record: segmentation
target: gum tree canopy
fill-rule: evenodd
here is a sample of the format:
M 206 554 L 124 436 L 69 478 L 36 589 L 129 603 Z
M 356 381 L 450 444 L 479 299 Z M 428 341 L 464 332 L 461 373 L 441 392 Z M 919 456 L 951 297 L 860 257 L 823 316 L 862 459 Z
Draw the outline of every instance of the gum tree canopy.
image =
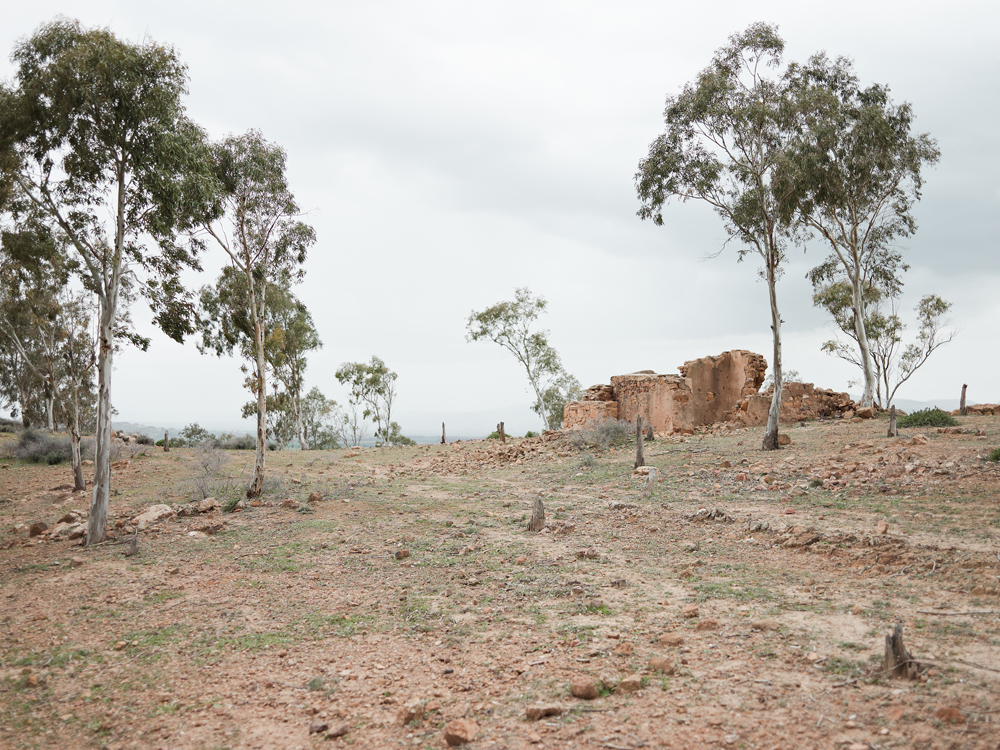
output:
M 730 240 L 739 241 L 739 260 L 754 252 L 761 258 L 769 295 L 773 341 L 774 390 L 762 448 L 769 450 L 778 448 L 778 426 L 783 383 L 780 318 L 776 290 L 787 243 L 788 224 L 782 220 L 779 208 L 781 202 L 774 190 L 774 176 L 787 139 L 787 86 L 783 77 L 768 76 L 768 71 L 780 67 L 784 44 L 775 27 L 757 22 L 742 33 L 731 36 L 728 45 L 718 50 L 709 66 L 691 83 L 686 84 L 679 95 L 666 98 L 665 131 L 651 144 L 647 158 L 641 161 L 634 181 L 641 204 L 639 217 L 663 225 L 662 207 L 670 198 L 700 200 L 711 206 L 722 219 Z
M 173 49 L 148 40 L 137 44 L 119 40 L 107 29 L 85 29 L 76 21 L 58 19 L 41 27 L 14 48 L 15 79 L 0 86 L 0 197 L 29 203 L 64 232 L 80 269 L 83 284 L 99 301 L 97 445 L 93 496 L 86 541 L 89 545 L 106 539 L 110 483 L 111 377 L 116 328 L 129 281 L 152 305 L 157 325 L 177 341 L 190 331 L 191 303 L 177 276 L 184 266 L 198 267 L 191 247 L 178 243 L 177 238 L 209 201 L 212 183 L 203 132 L 186 117 L 180 98 L 186 93 L 187 73 Z
M 866 323 L 869 319 L 866 301 L 872 288 L 893 296 L 899 295 L 901 273 L 906 270 L 897 240 L 910 236 L 917 230 L 911 207 L 920 199 L 923 166 L 936 163 L 940 155 L 935 142 L 928 134 L 912 134 L 913 112 L 910 103 L 893 104 L 886 86 L 875 84 L 863 89 L 848 59 L 832 60 L 822 53 L 812 56 L 805 65 L 790 65 L 788 78 L 794 104 L 793 135 L 776 180 L 784 197 L 782 210 L 786 219 L 798 221 L 808 232 L 821 238 L 831 251 L 826 261 L 809 273 L 815 287 L 843 281 L 850 286 L 854 335 L 864 376 L 863 406 L 872 406 L 878 386 L 878 371 L 873 359 Z

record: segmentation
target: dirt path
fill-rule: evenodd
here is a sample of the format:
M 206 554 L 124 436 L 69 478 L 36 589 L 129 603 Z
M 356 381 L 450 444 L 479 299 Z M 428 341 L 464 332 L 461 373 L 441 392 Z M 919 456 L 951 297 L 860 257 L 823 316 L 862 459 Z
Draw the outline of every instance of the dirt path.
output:
M 776 454 L 761 453 L 753 430 L 658 440 L 646 446 L 647 461 L 660 472 L 651 498 L 638 499 L 645 478 L 632 474 L 632 448 L 577 448 L 561 434 L 499 446 L 479 441 L 421 448 L 271 454 L 266 502 L 234 513 L 188 511 L 208 493 L 234 504 L 249 459 L 240 452 L 217 456 L 219 468 L 193 450 L 156 451 L 121 463 L 114 473 L 112 516 L 119 542 L 131 538 L 131 518 L 154 504 L 183 505 L 185 511 L 151 523 L 137 535 L 139 554 L 125 558 L 126 544 L 87 548 L 14 526 L 43 520 L 50 528 L 70 509 L 86 510 L 87 497 L 66 491 L 67 469 L 3 460 L 0 481 L 0 747 L 141 748 L 445 747 L 446 724 L 476 747 L 685 748 L 1000 748 L 1000 715 L 995 704 L 1000 674 L 1000 469 L 981 457 L 998 442 L 999 418 L 963 419 L 987 435 L 939 434 L 888 440 L 882 423 L 814 423 L 790 429 L 792 445 Z M 884 637 L 897 621 L 925 672 L 920 682 L 894 681 L 880 672 Z M 541 494 L 549 526 L 539 535 L 525 531 L 532 503 Z M 574 698 L 571 688 L 596 690 L 596 699 Z M 550 715 L 527 719 L 530 707 Z

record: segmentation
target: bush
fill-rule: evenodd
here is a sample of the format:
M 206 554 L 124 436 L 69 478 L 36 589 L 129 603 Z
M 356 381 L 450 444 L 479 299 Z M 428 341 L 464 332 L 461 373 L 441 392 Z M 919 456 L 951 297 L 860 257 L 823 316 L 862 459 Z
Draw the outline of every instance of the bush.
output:
M 538 433 L 528 430 L 525 434 L 524 438 L 530 438 L 539 437 Z
M 256 446 L 256 439 L 248 434 L 236 436 L 227 436 L 218 443 L 217 447 L 226 450 L 255 450 Z
M 1000 447 L 999 447 L 992 450 L 987 456 L 987 460 L 994 462 L 1000 462 Z
M 137 444 L 149 446 L 154 445 L 153 438 L 147 435 L 141 434 L 138 435 L 136 440 Z
M 47 463 L 52 465 L 71 459 L 71 443 L 68 437 L 59 438 L 30 429 L 25 429 L 19 436 L 17 445 L 13 452 L 15 457 L 35 463 Z
M 211 432 L 201 427 L 197 422 L 185 426 L 180 432 L 180 436 L 188 443 L 192 445 L 208 442 L 214 442 L 214 436 Z
M 960 423 L 948 413 L 936 407 L 934 407 L 913 412 L 903 417 L 897 419 L 897 427 L 902 428 L 925 427 L 947 427 L 956 426 Z
M 582 449 L 589 447 L 605 450 L 613 446 L 621 446 L 634 442 L 635 436 L 635 425 L 631 422 L 620 420 L 605 420 L 592 427 L 579 430 L 573 430 L 568 433 L 568 439 L 571 446 L 577 449 Z

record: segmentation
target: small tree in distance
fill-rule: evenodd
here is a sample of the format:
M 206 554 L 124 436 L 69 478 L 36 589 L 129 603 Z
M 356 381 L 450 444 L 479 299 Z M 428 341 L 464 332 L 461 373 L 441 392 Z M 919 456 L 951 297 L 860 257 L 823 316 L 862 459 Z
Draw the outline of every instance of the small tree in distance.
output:
M 945 317 L 952 305 L 936 295 L 925 295 L 915 308 L 919 326 L 916 341 L 903 346 L 902 334 L 907 327 L 898 314 L 899 298 L 869 285 L 864 292 L 866 316 L 865 329 L 876 378 L 875 403 L 888 410 L 897 391 L 928 359 L 934 351 L 953 340 L 957 331 L 946 329 L 947 323 Z M 814 292 L 814 304 L 825 309 L 830 313 L 837 328 L 847 337 L 847 341 L 837 338 L 825 342 L 821 349 L 854 365 L 864 372 L 864 363 L 860 357 L 854 316 L 853 291 L 849 282 L 839 281 L 820 285 Z
M 496 303 L 482 312 L 473 311 L 467 321 L 467 342 L 489 339 L 511 352 L 524 369 L 535 396 L 535 402 L 531 409 L 542 418 L 545 429 L 561 429 L 564 405 L 567 400 L 579 394 L 580 383 L 564 370 L 557 352 L 548 342 L 548 330 L 532 331 L 532 325 L 546 309 L 547 302 L 543 296 L 534 297 L 527 287 L 515 289 L 515 300 Z
M 394 400 L 397 394 L 394 384 L 397 378 L 397 373 L 391 371 L 379 357 L 373 356 L 369 363 L 344 363 L 335 373 L 337 380 L 343 385 L 349 386 L 351 394 L 350 401 L 353 405 L 363 407 L 362 415 L 365 419 L 372 418 L 376 425 L 375 437 L 377 444 L 389 446 L 400 441 L 399 425 L 391 421 L 391 412 Z

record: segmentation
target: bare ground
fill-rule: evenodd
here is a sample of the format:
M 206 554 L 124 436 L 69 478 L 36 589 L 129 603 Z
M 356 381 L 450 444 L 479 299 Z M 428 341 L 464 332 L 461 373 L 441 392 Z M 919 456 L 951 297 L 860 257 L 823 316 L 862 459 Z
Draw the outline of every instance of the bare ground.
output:
M 969 418 L 961 423 L 986 435 L 925 433 L 928 442 L 885 438 L 885 422 L 819 422 L 788 428 L 793 444 L 777 453 L 760 452 L 758 431 L 722 432 L 646 443 L 647 462 L 660 472 L 651 497 L 640 499 L 644 478 L 632 473 L 633 449 L 574 448 L 563 434 L 499 445 L 478 441 L 430 447 L 269 454 L 270 492 L 260 507 L 164 519 L 138 533 L 138 555 L 126 557 L 127 543 L 91 547 L 13 530 L 17 523 L 54 522 L 70 508 L 87 509 L 87 495 L 67 492 L 68 469 L 7 461 L 0 478 L 0 747 L 227 748 L 445 747 L 444 725 L 463 718 L 474 748 L 549 746 L 563 748 L 1000 748 L 1000 713 L 995 702 L 1000 674 L 1000 469 L 983 458 L 998 442 L 999 418 Z M 149 449 L 116 468 L 111 514 L 119 543 L 128 539 L 131 517 L 155 503 L 181 505 L 210 493 L 232 501 L 251 460 L 241 452 L 207 457 L 194 451 Z M 884 637 L 897 621 L 923 671 L 920 681 L 901 681 L 881 672 Z M 549 527 L 538 535 L 525 530 L 532 503 L 541 494 Z M 600 696 L 587 701 L 570 694 L 573 678 L 593 680 Z M 536 721 L 525 716 L 532 706 L 552 712 Z

